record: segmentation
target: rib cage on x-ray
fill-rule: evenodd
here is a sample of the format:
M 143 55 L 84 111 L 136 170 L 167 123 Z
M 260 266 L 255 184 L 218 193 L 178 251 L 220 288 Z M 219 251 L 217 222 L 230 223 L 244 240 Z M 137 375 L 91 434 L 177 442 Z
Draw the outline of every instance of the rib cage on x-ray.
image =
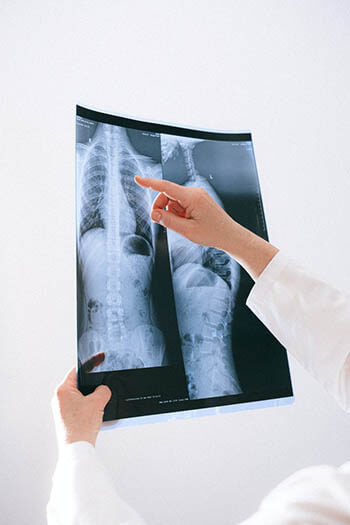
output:
M 155 321 L 150 290 L 154 256 L 154 240 L 150 217 L 151 196 L 149 191 L 145 191 L 135 184 L 133 178 L 135 174 L 143 174 L 151 160 L 138 154 L 131 145 L 125 129 L 107 124 L 99 124 L 92 141 L 88 146 L 79 148 L 78 177 L 78 193 L 80 197 L 79 222 L 78 259 L 83 285 L 83 308 L 78 353 L 80 362 L 84 362 L 97 353 L 104 352 L 106 359 L 93 371 L 114 370 L 159 366 L 165 364 L 165 347 L 163 335 Z
M 201 247 L 168 229 L 168 239 L 177 316 L 183 357 L 190 399 L 214 397 L 241 393 L 233 359 L 231 339 L 231 326 L 235 297 L 239 284 L 240 266 L 225 253 L 213 248 Z M 184 157 L 187 174 L 186 186 L 201 186 L 222 206 L 222 202 L 209 182 L 198 174 L 193 159 L 192 150 L 198 140 L 181 137 L 161 135 L 162 157 L 164 163 L 172 156 L 177 154 L 180 147 Z

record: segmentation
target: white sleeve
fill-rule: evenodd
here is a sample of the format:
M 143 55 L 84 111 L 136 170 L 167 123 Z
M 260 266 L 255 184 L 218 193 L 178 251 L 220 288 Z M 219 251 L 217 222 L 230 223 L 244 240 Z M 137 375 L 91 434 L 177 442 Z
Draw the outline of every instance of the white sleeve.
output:
M 119 497 L 115 489 L 107 471 L 96 455 L 95 449 L 90 443 L 81 441 L 64 446 L 60 452 L 58 461 L 53 478 L 53 483 L 50 497 L 47 507 L 47 525 L 145 525 L 144 520 Z
M 306 468 L 297 472 L 282 482 L 263 499 L 257 512 L 239 525 L 302 525 L 314 523 L 321 525 L 348 525 L 350 521 L 350 461 L 338 468 L 324 465 Z
M 338 402 L 345 411 L 350 412 L 350 297 L 315 277 L 295 261 L 278 251 L 257 280 L 248 297 L 246 304 L 282 344 L 324 387 Z

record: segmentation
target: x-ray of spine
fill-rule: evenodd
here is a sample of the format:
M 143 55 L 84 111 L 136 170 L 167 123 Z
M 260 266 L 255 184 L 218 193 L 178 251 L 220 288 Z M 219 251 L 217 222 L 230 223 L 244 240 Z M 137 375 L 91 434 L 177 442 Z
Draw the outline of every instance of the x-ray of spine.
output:
M 167 230 L 176 310 L 186 377 L 190 399 L 196 399 L 237 394 L 242 392 L 237 376 L 232 352 L 231 327 L 236 293 L 239 285 L 240 273 L 239 265 L 224 252 L 210 247 L 199 246 L 172 231 Z M 193 158 L 193 148 L 201 140 L 161 134 L 161 140 L 163 165 L 171 157 L 182 151 L 186 168 L 187 180 L 183 186 L 201 186 L 222 206 L 222 202 L 209 182 L 197 172 Z
M 154 257 L 154 233 L 150 218 L 151 193 L 137 186 L 133 179 L 134 175 L 159 176 L 159 168 L 151 158 L 139 154 L 132 145 L 123 127 L 99 123 L 90 144 L 77 144 L 77 206 L 78 234 L 78 261 L 82 284 L 82 309 L 78 345 L 78 356 L 82 364 L 94 355 L 104 352 L 105 361 L 95 368 L 94 372 L 161 366 L 165 364 L 165 345 L 163 335 L 156 323 L 150 290 Z

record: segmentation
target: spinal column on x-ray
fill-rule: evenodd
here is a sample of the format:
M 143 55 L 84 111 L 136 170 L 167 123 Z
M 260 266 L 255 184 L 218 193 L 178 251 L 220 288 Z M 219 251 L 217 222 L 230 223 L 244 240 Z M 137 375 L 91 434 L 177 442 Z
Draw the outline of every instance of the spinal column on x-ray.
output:
M 78 216 L 79 224 L 78 257 L 83 283 L 83 322 L 82 333 L 79 339 L 79 358 L 82 363 L 97 353 L 105 352 L 105 361 L 93 371 L 114 370 L 161 366 L 164 360 L 165 346 L 163 335 L 156 325 L 150 291 L 152 270 L 154 259 L 154 240 L 150 217 L 151 193 L 137 186 L 133 179 L 134 175 L 157 176 L 157 166 L 148 157 L 140 156 L 132 146 L 124 128 L 103 124 L 99 124 L 92 142 L 87 147 L 80 146 L 77 150 L 83 152 L 78 161 Z
M 195 399 L 237 394 L 242 392 L 237 376 L 232 353 L 231 326 L 235 297 L 239 283 L 239 265 L 225 253 L 217 249 L 199 246 L 172 231 L 167 231 L 172 273 L 175 302 L 185 370 L 190 399 Z M 222 207 L 222 203 L 211 184 L 196 171 L 193 156 L 193 148 L 200 140 L 167 135 L 161 135 L 162 160 L 164 164 L 171 156 L 175 156 L 182 150 L 188 178 L 184 186 L 199 186 L 204 188 Z

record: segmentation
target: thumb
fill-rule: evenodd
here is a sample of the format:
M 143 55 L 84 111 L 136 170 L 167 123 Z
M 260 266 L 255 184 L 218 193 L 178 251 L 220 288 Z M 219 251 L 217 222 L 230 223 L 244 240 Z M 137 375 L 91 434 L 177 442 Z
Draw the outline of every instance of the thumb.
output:
M 163 226 L 172 230 L 184 236 L 187 236 L 191 227 L 190 220 L 176 215 L 168 211 L 164 210 L 157 210 L 152 213 L 152 219 L 159 223 Z
M 108 386 L 104 385 L 99 385 L 91 395 L 89 396 L 95 401 L 93 402 L 97 403 L 103 410 L 110 399 L 112 394 L 110 389 Z

